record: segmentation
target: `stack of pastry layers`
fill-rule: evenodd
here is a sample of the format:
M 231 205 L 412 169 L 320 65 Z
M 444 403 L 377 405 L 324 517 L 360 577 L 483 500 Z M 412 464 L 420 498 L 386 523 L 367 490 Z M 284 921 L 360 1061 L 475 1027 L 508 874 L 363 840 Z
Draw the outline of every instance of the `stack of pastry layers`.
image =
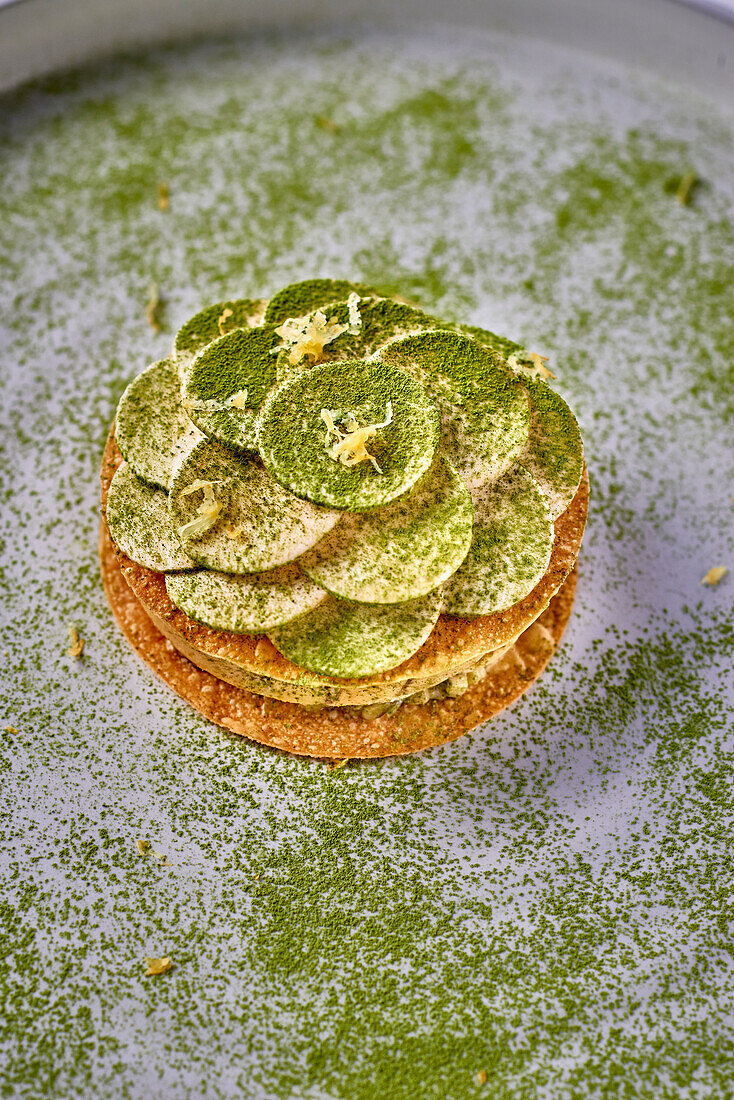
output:
M 403 753 L 455 738 L 510 703 L 538 675 L 556 647 L 569 617 L 575 586 L 575 568 L 586 517 L 589 487 L 578 442 L 576 459 L 578 478 L 565 467 L 562 493 L 551 483 L 548 491 L 553 522 L 552 545 L 546 567 L 522 598 L 488 613 L 465 616 L 441 613 L 425 641 L 397 665 L 359 676 L 337 675 L 298 664 L 277 647 L 278 631 L 244 633 L 220 628 L 187 614 L 171 600 L 165 571 L 149 567 L 152 562 L 129 546 L 113 527 L 112 538 L 105 520 L 110 485 L 124 458 L 112 431 L 103 462 L 101 559 L 107 592 L 122 629 L 144 658 L 179 692 L 207 716 L 234 731 L 290 751 L 335 758 Z M 182 329 L 167 367 L 184 381 L 205 348 L 224 340 L 231 317 L 238 328 L 263 328 L 268 303 L 239 301 L 210 307 Z M 527 370 L 529 393 L 546 383 L 537 379 L 537 360 L 517 346 L 478 330 L 464 330 L 460 338 L 476 340 L 504 361 L 513 375 Z M 320 302 L 312 295 L 302 319 L 319 312 L 331 321 L 334 284 L 323 284 Z M 384 348 L 423 330 L 417 311 L 407 310 L 409 325 L 390 333 Z M 179 455 L 171 457 L 173 471 L 202 436 L 193 425 L 190 441 L 179 444 Z M 129 440 L 120 440 L 128 464 L 145 482 L 145 461 L 139 466 Z M 320 362 L 340 362 L 339 338 L 321 348 Z M 360 288 L 350 289 L 350 297 L 358 296 L 357 315 L 379 299 Z M 288 343 L 284 339 L 273 359 L 288 362 Z M 316 363 L 308 356 L 293 370 L 313 370 Z M 519 452 L 519 461 L 532 468 L 532 454 Z M 298 294 L 319 286 L 315 281 L 296 288 Z M 381 356 L 381 348 L 368 348 L 366 359 Z M 427 328 L 436 330 L 439 323 L 427 318 Z M 272 389 L 284 383 L 280 375 Z

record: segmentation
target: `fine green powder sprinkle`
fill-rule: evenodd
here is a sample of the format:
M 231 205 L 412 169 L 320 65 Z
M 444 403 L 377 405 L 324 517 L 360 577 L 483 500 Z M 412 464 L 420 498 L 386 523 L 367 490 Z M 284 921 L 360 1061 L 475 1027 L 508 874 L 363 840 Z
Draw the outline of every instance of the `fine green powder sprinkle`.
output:
M 0 771 L 5 850 L 0 908 L 0 1083 L 5 1096 L 229 1096 L 423 1100 L 587 1100 L 592 1096 L 697 1100 L 730 1095 L 734 1045 L 726 1013 L 732 994 L 732 825 L 731 582 L 701 589 L 699 580 L 713 562 L 734 560 L 731 525 L 734 336 L 730 318 L 734 149 L 731 121 L 678 78 L 671 84 L 552 45 L 454 31 L 450 37 L 264 38 L 179 48 L 51 78 L 3 97 L 0 113 L 2 369 L 15 383 L 0 406 L 4 629 Z M 170 350 L 144 321 L 141 271 L 165 286 L 171 320 L 243 287 L 264 295 L 289 281 L 337 269 L 422 302 L 431 313 L 498 329 L 550 355 L 557 387 L 582 420 L 594 489 L 573 620 L 542 681 L 484 730 L 421 756 L 329 769 L 258 747 L 212 728 L 143 667 L 111 622 L 96 563 L 98 459 L 119 397 L 135 369 Z M 689 166 L 707 178 L 687 206 L 674 193 Z M 173 958 L 171 973 L 143 982 L 144 956 Z M 87 640 L 81 661 L 66 657 L 68 623 Z M 148 838 L 173 866 L 139 855 L 136 839 Z M 170 211 L 155 209 L 155 182 L 170 182 Z M 310 124 L 317 114 L 335 120 L 336 134 Z

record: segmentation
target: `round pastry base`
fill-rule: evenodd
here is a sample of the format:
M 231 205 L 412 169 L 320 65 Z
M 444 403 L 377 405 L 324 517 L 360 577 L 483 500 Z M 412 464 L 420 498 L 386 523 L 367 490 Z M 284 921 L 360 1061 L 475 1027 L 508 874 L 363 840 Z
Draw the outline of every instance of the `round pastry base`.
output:
M 556 648 L 568 622 L 576 587 L 576 570 L 572 571 L 539 619 L 526 629 L 499 663 L 462 696 L 423 704 L 402 704 L 395 714 L 367 720 L 351 708 L 327 708 L 313 712 L 299 705 L 262 696 L 234 686 L 201 669 L 184 657 L 152 622 L 125 579 L 103 519 L 99 547 L 102 577 L 107 598 L 120 628 L 139 656 L 177 693 L 205 717 L 232 732 L 280 750 L 316 758 L 336 760 L 390 756 L 415 752 L 454 740 L 514 702 L 542 672 Z

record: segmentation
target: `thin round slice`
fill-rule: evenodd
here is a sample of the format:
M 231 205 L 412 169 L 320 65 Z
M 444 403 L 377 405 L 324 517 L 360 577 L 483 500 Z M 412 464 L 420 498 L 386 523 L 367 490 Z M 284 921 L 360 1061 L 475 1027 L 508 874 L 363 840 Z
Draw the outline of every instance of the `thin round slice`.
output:
M 123 462 L 118 468 L 111 482 L 106 505 L 107 522 L 114 542 L 125 555 L 143 567 L 160 572 L 191 569 L 196 565 L 183 549 L 171 526 L 168 510 L 168 498 L 164 490 L 153 486 L 136 476 L 128 463 Z
M 332 593 L 350 600 L 376 604 L 395 604 L 427 594 L 453 574 L 466 556 L 472 540 L 473 506 L 469 490 L 445 457 L 439 456 L 431 468 L 407 495 L 367 515 L 345 515 L 341 523 L 298 562 L 303 570 Z
M 416 652 L 431 633 L 440 613 L 440 599 L 433 594 L 407 603 L 389 606 L 375 606 L 359 603 L 351 603 L 330 597 L 312 611 L 273 631 L 268 631 L 268 637 L 283 655 L 301 667 L 325 675 L 341 677 L 359 677 L 378 673 L 396 666 Z
M 528 392 L 530 404 L 530 429 L 527 447 L 519 459 L 536 479 L 546 495 L 554 521 L 569 506 L 578 489 L 583 469 L 583 445 L 578 424 L 573 413 L 564 400 L 541 379 L 524 378 L 523 382 Z
M 290 318 L 303 317 L 322 306 L 347 298 L 351 294 L 369 295 L 374 293 L 370 287 L 360 283 L 355 283 L 345 280 L 311 279 L 288 285 L 273 296 L 269 302 L 263 319 L 267 323 L 280 324 Z
M 354 292 L 346 301 L 332 302 L 305 316 L 288 322 L 276 329 L 283 340 L 277 362 L 278 381 L 282 381 L 302 370 L 323 362 L 366 358 L 386 343 L 398 337 L 441 327 L 439 322 L 415 307 L 386 298 L 359 296 Z
M 260 454 L 271 475 L 298 495 L 322 505 L 363 512 L 387 503 L 408 490 L 431 465 L 439 431 L 439 415 L 416 380 L 388 364 L 349 361 L 325 364 L 295 375 L 269 394 L 260 412 L 257 431 Z
M 315 506 L 292 495 L 270 477 L 255 457 L 235 454 L 217 442 L 206 440 L 195 447 L 177 469 L 172 483 L 169 504 L 173 527 L 187 553 L 199 564 L 218 571 L 235 574 L 261 572 L 292 561 L 308 550 L 337 523 L 340 513 Z
M 182 367 L 197 355 L 210 343 L 225 334 L 239 328 L 245 329 L 261 324 L 267 304 L 267 299 L 238 299 L 218 302 L 203 309 L 186 322 L 177 333 L 174 344 L 175 361 Z
M 201 432 L 194 426 L 181 405 L 179 377 L 171 359 L 167 358 L 151 365 L 131 382 L 123 393 L 117 408 L 115 436 L 120 452 L 138 476 L 165 489 L 169 487 L 174 466 L 190 448 L 203 438 Z
M 420 333 L 390 342 L 377 353 L 379 359 L 397 366 L 419 380 L 440 411 L 442 448 L 470 488 L 498 478 L 513 464 L 527 443 L 529 428 L 528 399 L 521 380 L 509 372 L 498 356 L 466 336 L 454 332 L 433 331 Z
M 479 487 L 472 493 L 475 509 L 474 534 L 471 547 L 462 565 L 444 586 L 444 612 L 469 618 L 505 610 L 523 599 L 535 586 L 546 571 L 553 544 L 554 530 L 546 497 L 535 479 L 521 467 L 517 466 L 497 482 Z
M 296 564 L 292 563 L 267 572 L 238 576 L 207 570 L 189 574 L 177 574 L 166 577 L 166 587 L 172 602 L 191 618 L 215 629 L 246 634 L 258 634 L 283 624 L 317 607 L 327 596 L 325 590 L 302 573 Z
M 276 364 L 272 349 L 277 347 L 280 341 L 272 324 L 250 329 L 238 329 L 214 340 L 183 370 L 182 403 L 191 420 L 207 435 L 235 448 L 255 450 L 255 419 L 260 406 L 276 379 Z
M 505 360 L 512 355 L 529 355 L 521 345 L 510 339 L 480 327 L 469 325 L 452 323 L 442 326 L 470 337 L 490 350 L 498 354 Z
M 323 360 L 366 358 L 393 339 L 441 327 L 440 322 L 419 309 L 391 299 L 363 297 L 359 301 L 335 303 L 323 308 L 327 318 L 345 327 L 345 331 L 324 347 Z

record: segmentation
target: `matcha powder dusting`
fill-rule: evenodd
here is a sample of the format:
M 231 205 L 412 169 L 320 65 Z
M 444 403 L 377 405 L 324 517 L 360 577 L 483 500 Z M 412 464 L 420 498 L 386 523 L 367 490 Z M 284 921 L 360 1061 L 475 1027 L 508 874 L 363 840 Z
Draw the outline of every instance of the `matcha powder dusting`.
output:
M 459 33 L 451 37 L 279 38 L 182 47 L 56 78 L 7 94 L 0 105 L 2 369 L 12 381 L 2 406 L 3 609 L 2 821 L 0 1092 L 5 1096 L 336 1098 L 692 1098 L 730 1096 L 734 1055 L 732 800 L 731 574 L 701 586 L 711 565 L 732 563 L 732 330 L 727 307 L 734 242 L 732 124 L 697 95 L 556 47 Z M 151 676 L 111 623 L 97 573 L 97 465 L 113 410 L 131 374 L 170 353 L 170 337 L 146 320 L 146 273 L 165 291 L 165 327 L 171 330 L 202 307 L 333 273 L 360 286 L 401 291 L 435 316 L 503 333 L 548 361 L 558 389 L 580 413 L 594 490 L 573 624 L 541 683 L 483 730 L 419 757 L 331 767 L 262 749 L 212 727 Z M 71 623 L 85 652 L 68 654 Z M 697 178 L 680 200 L 685 173 Z

